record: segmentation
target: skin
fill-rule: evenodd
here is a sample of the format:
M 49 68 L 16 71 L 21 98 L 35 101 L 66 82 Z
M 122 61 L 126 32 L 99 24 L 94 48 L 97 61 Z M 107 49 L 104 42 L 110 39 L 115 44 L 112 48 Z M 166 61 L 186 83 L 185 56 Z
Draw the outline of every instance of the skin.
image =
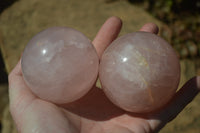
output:
M 80 99 L 72 103 L 64 105 L 57 105 L 43 100 L 34 95 L 26 85 L 24 81 L 22 76 L 21 65 L 20 60 L 17 65 L 9 75 L 9 87 L 10 109 L 11 113 L 16 124 L 17 128 L 20 133 L 90 133 L 145 133 L 158 132 L 162 128 L 169 122 L 175 118 L 183 109 L 186 105 L 190 103 L 198 93 L 200 89 L 200 77 L 197 76 L 188 81 L 175 95 L 173 99 L 166 105 L 160 109 L 155 112 L 147 114 L 136 114 L 124 111 L 121 109 L 113 105 L 105 96 L 101 89 L 94 86 L 89 93 Z M 120 31 L 122 24 L 121 20 L 116 17 L 111 17 L 105 22 L 97 34 L 93 42 L 99 56 L 100 57 L 108 45 L 115 39 L 116 39 Z M 151 23 L 147 23 L 139 30 L 158 34 L 158 28 L 155 24 Z

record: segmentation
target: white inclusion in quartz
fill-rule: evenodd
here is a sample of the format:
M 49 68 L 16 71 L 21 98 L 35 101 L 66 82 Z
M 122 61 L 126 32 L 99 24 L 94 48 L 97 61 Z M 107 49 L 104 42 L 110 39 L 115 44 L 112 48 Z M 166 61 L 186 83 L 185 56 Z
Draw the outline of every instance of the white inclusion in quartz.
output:
M 79 42 L 81 41 L 77 42 L 77 40 L 76 42 L 77 38 L 72 36 L 70 41 L 69 41 L 68 45 L 74 46 L 81 49 L 85 47 L 87 47 L 87 45 L 84 45 L 86 44 Z
M 83 43 L 78 43 L 74 41 L 70 41 L 69 44 L 70 45 L 74 46 L 78 48 L 80 48 L 80 49 L 85 47 Z
M 59 41 L 55 43 L 55 48 L 59 49 L 58 50 L 58 52 L 60 52 L 64 49 L 62 48 L 65 48 L 65 44 L 64 40 L 59 40 Z
M 64 40 L 60 40 L 58 41 L 53 44 L 52 45 L 49 41 L 49 45 L 51 45 L 51 48 L 47 50 L 49 51 L 47 51 L 45 48 L 46 52 L 48 52 L 48 57 L 47 55 L 46 57 L 46 61 L 49 62 L 57 55 L 59 55 L 59 53 L 63 51 L 66 47 L 65 45 L 66 45 Z M 54 51 L 56 52 L 53 52 Z

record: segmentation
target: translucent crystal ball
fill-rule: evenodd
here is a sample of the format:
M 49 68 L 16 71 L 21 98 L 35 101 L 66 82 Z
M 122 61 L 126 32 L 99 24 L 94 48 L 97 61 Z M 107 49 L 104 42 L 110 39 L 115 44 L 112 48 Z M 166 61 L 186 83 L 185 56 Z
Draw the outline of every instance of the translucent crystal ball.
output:
M 131 33 L 118 38 L 107 48 L 102 57 L 100 63 L 100 67 L 99 74 L 101 83 L 104 91 L 110 100 L 115 104 L 123 109 L 131 112 L 142 113 L 154 111 L 160 108 L 166 104 L 172 97 L 175 93 L 179 83 L 180 75 L 180 64 L 175 52 L 171 46 L 164 40 L 157 35 L 145 32 L 134 32 L 136 33 Z
M 24 51 L 22 58 L 22 71 L 25 82 L 35 95 L 45 100 L 50 101 L 56 103 L 66 103 L 74 101 L 78 99 L 87 93 L 91 88 L 94 84 L 96 80 L 98 72 L 99 61 L 98 56 L 90 40 L 81 33 L 71 28 L 63 27 L 54 27 L 45 30 L 39 33 L 30 40 Z

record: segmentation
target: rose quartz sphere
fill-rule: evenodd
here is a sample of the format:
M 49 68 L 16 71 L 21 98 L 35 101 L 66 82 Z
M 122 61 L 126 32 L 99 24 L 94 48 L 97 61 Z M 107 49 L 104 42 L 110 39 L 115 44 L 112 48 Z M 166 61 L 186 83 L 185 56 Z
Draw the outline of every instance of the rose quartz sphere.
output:
M 127 111 L 138 113 L 144 113 L 154 111 L 160 108 L 168 102 L 172 97 L 175 93 L 179 83 L 180 75 L 180 66 L 179 61 L 174 50 L 166 41 L 154 34 L 145 32 L 134 32 L 136 33 L 131 33 L 118 38 L 107 48 L 102 57 L 100 64 L 100 68 L 99 73 L 100 79 L 103 89 L 105 93 L 112 102 L 123 109 Z
M 96 80 L 98 72 L 99 61 L 98 56 L 90 40 L 81 33 L 71 28 L 61 27 L 55 27 L 44 30 L 32 38 L 26 47 L 23 54 L 22 59 L 22 71 L 25 82 L 35 95 L 45 100 L 60 104 L 63 103 L 68 103 L 77 100 L 88 92 L 94 84 Z

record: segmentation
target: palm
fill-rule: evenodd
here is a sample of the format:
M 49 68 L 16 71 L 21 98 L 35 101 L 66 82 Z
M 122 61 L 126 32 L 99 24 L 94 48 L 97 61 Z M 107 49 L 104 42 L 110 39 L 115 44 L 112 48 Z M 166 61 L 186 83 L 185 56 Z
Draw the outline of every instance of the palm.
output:
M 199 88 L 197 83 L 199 79 L 195 78 L 188 82 L 176 96 L 171 103 L 156 113 L 146 115 L 130 113 L 124 111 L 114 105 L 108 100 L 100 88 L 93 87 L 89 93 L 80 99 L 72 103 L 64 105 L 56 105 L 45 101 L 40 99 L 32 94 L 29 90 L 30 90 L 25 84 L 22 76 L 20 62 L 18 64 L 9 76 L 9 85 L 10 107 L 12 115 L 16 123 L 18 130 L 23 133 L 31 133 L 29 132 L 38 133 L 106 133 L 148 133 L 153 131 L 155 132 L 162 128 L 165 124 L 176 116 L 182 109 L 185 106 L 191 101 L 198 92 Z M 114 17 L 108 20 L 102 27 L 93 42 L 99 56 L 101 56 L 104 50 L 117 36 L 120 30 L 121 26 L 121 21 Z M 156 33 L 157 31 L 155 25 L 151 24 L 143 26 L 141 30 Z M 176 106 L 180 104 L 178 103 L 182 103 L 182 106 Z M 196 89 L 187 89 L 191 87 Z M 190 97 L 184 96 L 186 95 Z
M 146 133 L 150 131 L 152 127 L 151 126 L 149 122 L 148 118 L 144 118 L 144 116 L 140 117 L 137 115 L 126 112 L 112 104 L 107 98 L 102 91 L 98 88 L 93 88 L 86 96 L 79 100 L 73 103 L 67 105 L 63 105 L 66 114 L 71 114 L 78 118 L 80 118 L 79 121 L 81 129 L 83 133 L 130 133 L 137 132 L 142 133 L 142 132 Z
M 25 133 L 33 131 L 36 132 L 43 132 L 53 133 L 57 132 L 62 133 L 81 133 L 79 132 L 88 133 L 128 133 L 137 132 L 142 133 L 146 133 L 152 130 L 151 119 L 150 119 L 126 112 L 115 106 L 107 99 L 100 89 L 94 88 L 88 94 L 79 100 L 73 103 L 66 105 L 57 106 L 51 103 L 42 100 L 35 97 L 28 103 L 26 107 L 19 111 L 14 109 L 12 111 L 21 113 L 15 117 L 19 129 L 20 126 L 20 131 Z M 27 96 L 26 92 L 21 94 L 19 97 L 23 97 L 23 98 Z M 17 100 L 20 102 L 20 99 Z

